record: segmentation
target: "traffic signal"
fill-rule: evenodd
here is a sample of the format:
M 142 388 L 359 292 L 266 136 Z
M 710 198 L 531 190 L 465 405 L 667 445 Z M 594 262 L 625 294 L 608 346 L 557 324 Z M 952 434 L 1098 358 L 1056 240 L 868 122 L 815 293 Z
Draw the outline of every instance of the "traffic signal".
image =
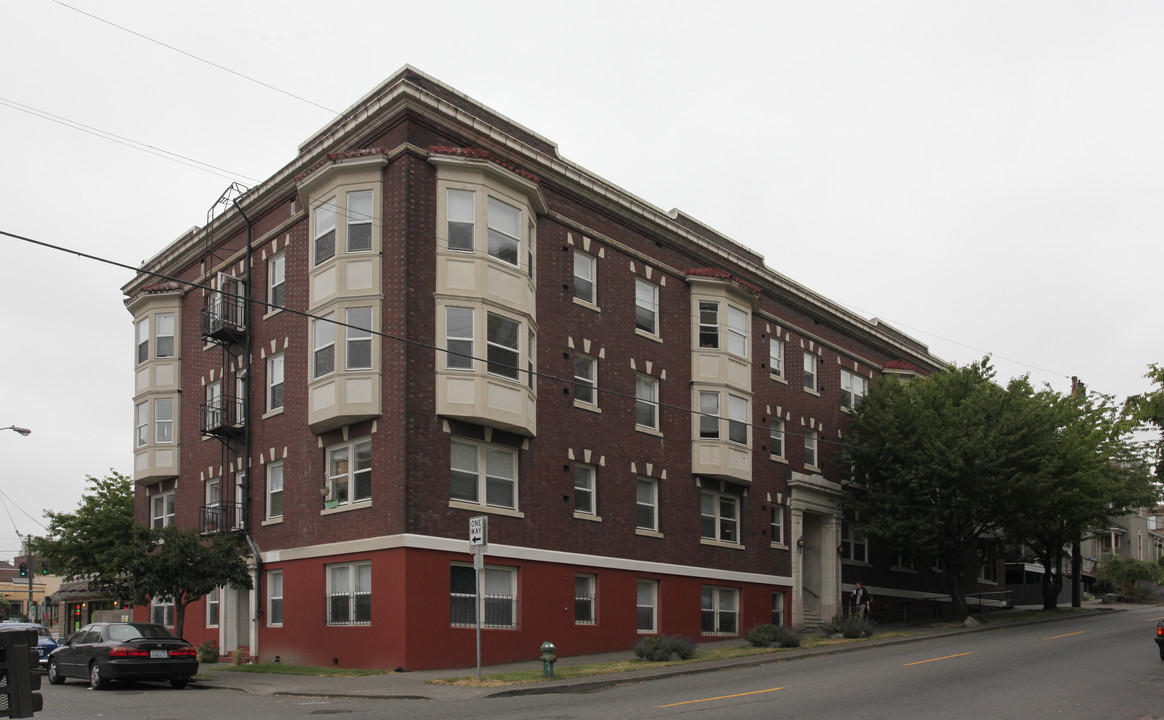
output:
M 40 566 L 40 574 L 45 575 L 49 574 L 49 572 L 47 564 L 43 563 Z
M 28 577 L 28 567 L 26 563 L 21 563 L 19 566 L 19 573 L 21 577 Z

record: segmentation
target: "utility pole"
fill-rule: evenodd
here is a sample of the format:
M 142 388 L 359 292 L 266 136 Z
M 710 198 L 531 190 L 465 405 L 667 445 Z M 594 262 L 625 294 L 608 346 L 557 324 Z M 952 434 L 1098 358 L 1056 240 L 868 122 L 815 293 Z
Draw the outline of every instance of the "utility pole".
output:
M 1072 540 L 1071 573 L 1071 606 L 1076 609 L 1081 607 L 1082 588 L 1081 577 L 1082 564 L 1081 545 L 1081 538 L 1077 536 Z M 1071 395 L 1086 393 L 1086 387 L 1076 376 L 1072 376 Z
M 29 622 L 36 622 L 33 616 L 33 580 L 34 576 L 33 563 L 33 559 L 31 547 L 31 536 L 25 536 L 25 548 L 28 583 L 28 601 L 26 614 Z

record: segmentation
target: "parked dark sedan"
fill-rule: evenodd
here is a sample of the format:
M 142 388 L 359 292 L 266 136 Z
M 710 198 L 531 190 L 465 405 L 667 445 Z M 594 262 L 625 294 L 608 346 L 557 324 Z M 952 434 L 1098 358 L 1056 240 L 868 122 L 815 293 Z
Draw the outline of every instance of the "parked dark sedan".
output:
M 94 690 L 104 690 L 111 680 L 168 680 L 173 688 L 184 688 L 198 669 L 196 650 L 188 641 L 174 636 L 165 626 L 149 623 L 95 623 L 82 628 L 71 636 L 49 656 L 48 677 L 50 683 L 60 685 L 68 678 L 87 679 Z
M 43 669 L 47 666 L 49 654 L 58 647 L 58 643 L 54 640 L 50 631 L 44 626 L 40 624 L 10 621 L 0 622 L 0 630 L 9 629 L 34 630 L 38 633 L 38 656 L 41 669 Z

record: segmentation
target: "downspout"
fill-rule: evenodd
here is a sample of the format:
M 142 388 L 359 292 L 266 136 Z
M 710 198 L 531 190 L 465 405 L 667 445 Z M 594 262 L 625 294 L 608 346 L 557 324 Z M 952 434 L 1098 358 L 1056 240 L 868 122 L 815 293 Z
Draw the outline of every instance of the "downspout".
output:
M 244 537 L 251 550 L 255 560 L 253 581 L 254 589 L 252 596 L 254 602 L 250 636 L 249 640 L 251 657 L 258 661 L 259 649 L 258 628 L 262 613 L 263 604 L 261 600 L 262 561 L 259 547 L 248 532 Z

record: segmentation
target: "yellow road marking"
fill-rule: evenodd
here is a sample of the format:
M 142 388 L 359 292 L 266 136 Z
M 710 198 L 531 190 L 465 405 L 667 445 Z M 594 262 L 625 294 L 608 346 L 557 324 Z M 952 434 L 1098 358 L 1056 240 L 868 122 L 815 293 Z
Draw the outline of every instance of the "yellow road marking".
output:
M 925 660 L 905 664 L 905 666 L 909 666 L 918 665 L 931 662 L 959 657 L 971 654 L 974 652 L 966 652 L 964 653 Z
M 706 702 L 747 696 L 771 692 L 784 689 L 784 687 L 775 688 L 731 695 L 682 702 L 658 706 L 655 709 L 667 708 L 690 704 Z
M 1164 620 L 1164 617 L 1161 617 L 1157 618 L 1152 618 L 1145 621 L 1146 622 L 1157 622 L 1160 620 Z
M 1057 639 L 1076 635 L 1080 635 L 1085 633 L 1088 631 L 1077 631 L 1079 632 L 1070 633 L 1062 635 L 1049 637 L 1043 640 Z

